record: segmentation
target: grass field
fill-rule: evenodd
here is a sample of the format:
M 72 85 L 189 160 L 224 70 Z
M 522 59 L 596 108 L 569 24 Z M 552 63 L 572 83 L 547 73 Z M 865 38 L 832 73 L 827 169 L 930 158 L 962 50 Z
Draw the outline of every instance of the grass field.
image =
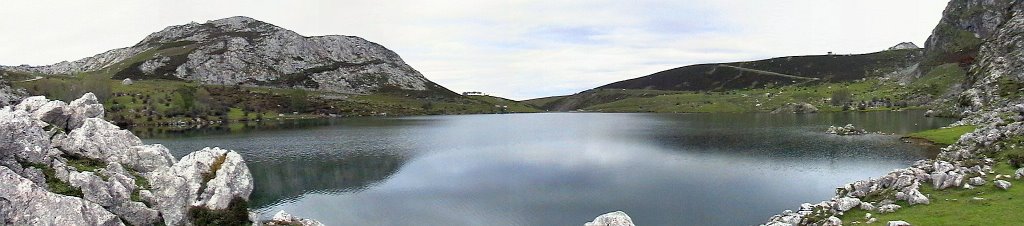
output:
M 949 145 L 954 143 L 964 134 L 974 131 L 977 128 L 974 126 L 957 126 L 959 127 L 943 128 L 937 129 L 918 132 L 908 135 L 908 137 L 916 138 L 925 139 L 937 144 L 944 145 Z
M 929 184 L 921 186 L 921 192 L 930 197 L 930 204 L 924 204 L 906 207 L 906 202 L 898 202 L 903 208 L 894 213 L 884 214 L 871 213 L 878 219 L 877 223 L 861 225 L 885 225 L 887 221 L 898 220 L 905 221 L 913 225 L 944 226 L 983 226 L 1006 225 L 1019 225 L 1024 218 L 1024 214 L 1020 208 L 1024 206 L 1024 181 L 1010 179 L 1006 179 L 1015 185 L 1006 191 L 994 187 L 993 182 L 994 174 L 990 174 L 986 179 L 987 183 L 972 190 L 955 188 L 939 191 L 932 189 Z M 860 209 L 847 212 L 841 218 L 846 225 L 850 225 L 853 221 L 866 222 L 863 218 L 867 212 Z M 1008 164 L 1002 163 L 995 167 L 996 173 L 1012 175 L 1015 171 Z M 983 200 L 974 200 L 975 196 Z

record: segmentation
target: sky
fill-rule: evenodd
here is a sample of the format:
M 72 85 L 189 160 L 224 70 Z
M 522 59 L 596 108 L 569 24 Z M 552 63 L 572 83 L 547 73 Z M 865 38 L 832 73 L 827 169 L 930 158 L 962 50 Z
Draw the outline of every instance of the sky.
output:
M 283 1 L 257 0 L 178 0 L 172 1 L 126 0 L 86 1 L 76 0 L 4 0 L 0 12 L 0 65 L 43 65 L 80 59 L 112 49 L 134 45 L 147 35 L 168 26 L 238 16 L 247 16 L 283 27 L 307 36 L 326 35 L 354 35 L 381 44 L 394 51 L 429 79 L 456 92 L 476 91 L 518 100 L 575 93 L 606 84 L 692 64 L 754 60 L 784 56 L 835 53 L 866 53 L 879 51 L 908 40 L 922 46 L 941 16 L 947 0 L 635 0 L 600 0 L 578 1 L 548 0 L 471 1 L 463 0 L 301 0 Z

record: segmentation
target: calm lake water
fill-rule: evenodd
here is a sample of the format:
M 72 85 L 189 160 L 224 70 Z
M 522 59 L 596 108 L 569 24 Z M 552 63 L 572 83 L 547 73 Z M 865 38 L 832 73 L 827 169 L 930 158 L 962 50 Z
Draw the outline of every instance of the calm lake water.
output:
M 831 197 L 836 187 L 847 182 L 876 177 L 934 154 L 925 147 L 901 143 L 897 136 L 875 135 L 841 137 L 822 133 L 828 126 L 852 123 L 871 131 L 903 134 L 948 125 L 952 120 L 921 117 L 922 112 L 829 113 L 805 115 L 739 114 L 601 114 L 575 113 L 368 118 L 295 122 L 273 129 L 169 135 L 145 143 L 164 143 L 178 157 L 206 146 L 217 146 L 242 152 L 255 179 L 252 206 L 268 217 L 279 209 L 331 225 L 580 225 L 603 213 L 618 210 L 626 211 L 637 225 L 755 225 L 786 209 L 796 208 L 800 203 L 820 201 Z

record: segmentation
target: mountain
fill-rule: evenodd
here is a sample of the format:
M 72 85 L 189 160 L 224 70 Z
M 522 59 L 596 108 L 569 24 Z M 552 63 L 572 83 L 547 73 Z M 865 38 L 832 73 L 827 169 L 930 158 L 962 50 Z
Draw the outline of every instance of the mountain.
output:
M 741 90 L 766 89 L 789 86 L 805 86 L 864 81 L 867 78 L 883 78 L 903 84 L 912 77 L 923 54 L 923 50 L 919 48 L 905 48 L 910 46 L 902 43 L 888 50 L 869 54 L 795 56 L 783 57 L 755 61 L 691 65 L 667 70 L 637 78 L 612 83 L 569 96 L 541 98 L 525 102 L 553 111 L 570 111 L 629 99 L 646 98 L 696 92 L 715 92 L 720 93 Z M 672 101 L 671 104 L 682 105 L 681 101 Z
M 64 74 L 97 73 L 115 78 L 184 80 L 216 85 L 241 85 L 305 89 L 340 93 L 363 94 L 390 90 L 425 91 L 450 95 L 454 93 L 430 81 L 406 63 L 394 52 L 380 45 L 355 36 L 303 36 L 295 32 L 251 18 L 238 16 L 206 22 L 172 26 L 152 34 L 133 46 L 117 49 L 79 60 L 44 66 L 31 66 L 3 67 L 10 71 L 50 74 Z
M 598 89 L 640 89 L 682 91 L 714 91 L 798 84 L 812 82 L 838 82 L 851 81 L 871 76 L 885 75 L 894 69 L 907 67 L 916 63 L 921 55 L 921 49 L 908 49 L 904 50 L 885 51 L 871 54 L 847 55 L 791 56 L 756 61 L 712 64 L 704 64 L 681 67 L 660 72 L 647 76 L 613 83 L 596 88 Z

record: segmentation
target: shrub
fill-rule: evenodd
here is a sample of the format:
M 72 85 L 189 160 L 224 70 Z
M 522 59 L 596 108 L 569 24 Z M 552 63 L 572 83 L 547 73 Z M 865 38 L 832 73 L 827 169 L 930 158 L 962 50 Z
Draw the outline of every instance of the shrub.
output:
M 251 225 L 248 216 L 248 203 L 244 198 L 236 197 L 230 201 L 228 208 L 221 210 L 215 210 L 203 207 L 190 207 L 189 212 L 190 218 L 193 225 Z
M 1004 152 L 1004 156 L 1015 169 L 1017 168 L 1021 168 L 1024 163 L 1024 149 L 1018 148 L 1012 148 L 1014 149 L 1009 149 L 1005 151 Z

